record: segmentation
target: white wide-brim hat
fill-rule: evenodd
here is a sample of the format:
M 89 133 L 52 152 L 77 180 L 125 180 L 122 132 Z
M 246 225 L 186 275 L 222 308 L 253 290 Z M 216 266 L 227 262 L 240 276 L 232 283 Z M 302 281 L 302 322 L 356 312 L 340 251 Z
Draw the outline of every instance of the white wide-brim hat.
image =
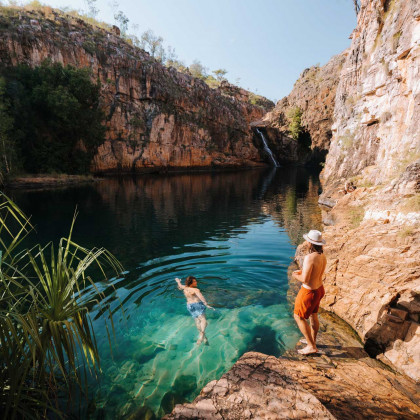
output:
M 307 233 L 308 234 L 303 234 L 303 238 L 307 241 L 313 244 L 318 245 L 325 245 L 326 243 L 326 241 L 322 238 L 322 234 L 320 231 L 316 230 L 312 230 Z

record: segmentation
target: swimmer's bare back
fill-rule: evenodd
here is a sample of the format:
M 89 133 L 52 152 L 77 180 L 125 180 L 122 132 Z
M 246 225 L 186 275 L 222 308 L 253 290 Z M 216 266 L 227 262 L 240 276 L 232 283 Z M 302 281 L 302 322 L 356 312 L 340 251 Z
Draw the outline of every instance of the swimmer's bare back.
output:
M 183 291 L 185 296 L 187 300 L 187 304 L 201 302 L 199 301 L 203 302 L 206 307 L 210 309 L 215 309 L 209 305 L 208 304 L 200 291 L 196 286 L 197 283 L 195 282 L 195 286 L 189 287 L 181 284 L 181 279 L 177 278 L 174 280 L 178 283 L 178 288 Z

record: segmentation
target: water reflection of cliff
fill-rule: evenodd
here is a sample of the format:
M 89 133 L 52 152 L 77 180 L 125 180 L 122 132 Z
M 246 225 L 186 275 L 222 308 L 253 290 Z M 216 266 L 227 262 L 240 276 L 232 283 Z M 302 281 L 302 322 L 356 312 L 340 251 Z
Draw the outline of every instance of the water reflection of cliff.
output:
M 287 232 L 293 245 L 297 246 L 302 240 L 302 234 L 312 229 L 322 229 L 322 223 L 321 213 L 318 206 L 318 194 L 320 185 L 317 173 L 308 171 L 303 168 L 290 167 L 277 171 L 265 194 L 264 201 L 262 208 L 265 213 L 270 215 L 275 220 L 279 226 L 284 228 Z
M 127 266 L 174 252 L 174 248 L 200 242 L 214 236 L 228 235 L 234 230 L 268 214 L 288 232 L 294 246 L 300 241 L 301 234 L 310 228 L 321 227 L 321 218 L 317 204 L 319 183 L 316 176 L 309 174 L 304 168 L 282 168 L 275 171 L 257 170 L 229 173 L 213 173 L 112 178 L 99 182 L 94 185 L 57 190 L 33 191 L 16 191 L 13 196 L 37 226 L 38 240 L 42 242 L 55 239 L 67 233 L 74 208 L 78 205 L 79 213 L 74 238 L 86 246 L 103 245 L 113 252 Z
M 233 229 L 246 225 L 250 220 L 259 216 L 261 212 L 259 203 L 257 199 L 260 188 L 265 176 L 263 171 L 247 171 L 239 173 L 191 174 L 164 176 L 148 176 L 132 178 L 109 179 L 95 187 L 102 200 L 112 212 L 118 225 L 119 239 L 111 246 L 117 254 L 121 245 L 121 239 L 125 238 L 124 242 L 136 247 L 143 247 L 148 254 L 146 259 L 154 258 L 163 254 L 172 252 L 173 247 L 197 243 L 215 235 L 226 235 Z

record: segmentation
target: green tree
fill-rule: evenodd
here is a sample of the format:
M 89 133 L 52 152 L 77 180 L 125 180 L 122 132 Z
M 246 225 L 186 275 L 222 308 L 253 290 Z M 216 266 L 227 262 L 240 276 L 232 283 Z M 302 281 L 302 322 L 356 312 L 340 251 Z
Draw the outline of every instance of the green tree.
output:
M 202 65 L 200 61 L 196 60 L 194 60 L 192 64 L 189 67 L 189 69 L 192 75 L 193 76 L 204 80 L 207 76 L 207 68 Z
M 227 70 L 223 69 L 218 69 L 211 72 L 216 75 L 217 80 L 221 82 L 221 81 L 225 80 L 225 75 L 228 73 Z
M 140 47 L 145 50 L 149 52 L 151 56 L 156 58 L 163 62 L 165 54 L 163 44 L 163 38 L 154 34 L 154 32 L 150 29 L 146 31 L 141 35 Z
M 97 1 L 98 0 L 85 0 L 88 10 L 88 16 L 94 20 L 99 12 L 99 9 L 96 7 Z
M 78 69 L 71 66 L 64 67 L 59 63 L 44 61 L 42 65 L 33 69 L 24 64 L 4 71 L 4 76 L 7 82 L 5 95 L 10 102 L 9 114 L 15 123 L 13 129 L 18 158 L 22 163 L 23 169 L 28 172 L 39 173 L 59 172 L 64 173 L 84 173 L 88 171 L 90 163 L 98 147 L 104 141 L 105 129 L 103 123 L 104 115 L 99 106 L 100 84 L 91 82 L 91 71 L 87 69 Z
M 116 22 L 119 26 L 122 34 L 124 35 L 127 33 L 129 20 L 127 16 L 121 11 L 121 10 L 114 14 L 114 18 Z
M 296 106 L 288 109 L 286 117 L 287 116 L 289 123 L 288 129 L 292 138 L 295 140 L 298 140 L 301 133 L 302 133 L 303 129 L 301 124 L 302 110 L 300 107 Z

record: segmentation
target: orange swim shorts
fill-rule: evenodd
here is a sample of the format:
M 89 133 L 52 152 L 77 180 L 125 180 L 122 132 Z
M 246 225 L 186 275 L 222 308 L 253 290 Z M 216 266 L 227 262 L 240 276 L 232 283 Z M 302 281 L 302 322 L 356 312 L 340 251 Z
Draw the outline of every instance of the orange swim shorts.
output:
M 311 290 L 301 287 L 295 301 L 294 313 L 303 318 L 308 319 L 311 314 L 318 312 L 319 306 L 321 300 L 325 294 L 324 287 L 322 286 L 315 290 Z

